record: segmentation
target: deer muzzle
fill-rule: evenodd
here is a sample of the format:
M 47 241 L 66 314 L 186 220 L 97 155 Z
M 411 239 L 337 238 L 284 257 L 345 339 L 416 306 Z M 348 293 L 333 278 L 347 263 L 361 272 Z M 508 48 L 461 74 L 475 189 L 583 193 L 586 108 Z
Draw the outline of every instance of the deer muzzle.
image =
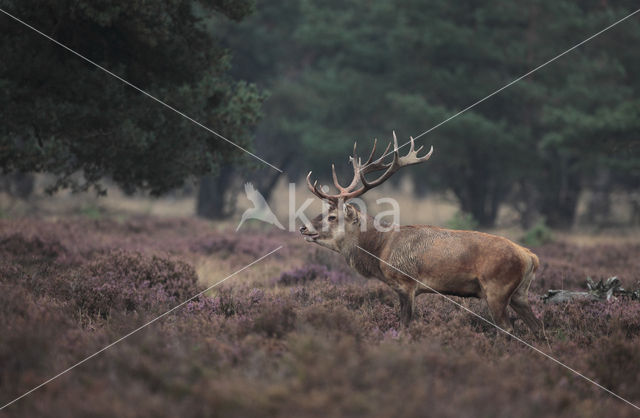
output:
M 306 227 L 307 226 L 303 226 L 300 228 L 300 232 L 304 237 L 307 242 L 313 242 L 317 239 L 319 235 L 315 230 L 311 230 Z

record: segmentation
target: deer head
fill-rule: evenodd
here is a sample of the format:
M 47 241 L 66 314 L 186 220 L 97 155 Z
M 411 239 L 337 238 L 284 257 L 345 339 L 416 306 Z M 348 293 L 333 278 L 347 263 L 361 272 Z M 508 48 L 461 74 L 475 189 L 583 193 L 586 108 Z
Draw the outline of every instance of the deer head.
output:
M 393 143 L 394 147 L 391 161 L 385 163 L 384 160 L 391 146 L 390 142 L 380 157 L 374 160 L 377 140 L 374 140 L 374 144 L 369 157 L 364 164 L 356 154 L 357 143 L 354 143 L 353 155 L 348 158 L 353 168 L 353 177 L 349 185 L 344 188 L 338 181 L 334 164 L 332 164 L 332 171 L 333 183 L 338 190 L 338 194 L 329 194 L 319 187 L 316 181 L 312 184 L 310 179 L 312 172 L 307 175 L 306 179 L 309 190 L 320 199 L 327 203 L 328 209 L 313 219 L 310 225 L 306 225 L 300 228 L 301 233 L 307 241 L 313 242 L 338 252 L 344 245 L 345 241 L 356 239 L 362 223 L 367 221 L 356 207 L 348 203 L 349 200 L 360 196 L 367 191 L 382 184 L 401 168 L 427 161 L 433 153 L 433 146 L 425 156 L 417 157 L 423 147 L 415 148 L 413 136 L 411 138 L 409 152 L 400 158 L 397 137 L 393 131 Z M 382 175 L 371 181 L 367 180 L 366 175 L 375 172 L 383 171 Z

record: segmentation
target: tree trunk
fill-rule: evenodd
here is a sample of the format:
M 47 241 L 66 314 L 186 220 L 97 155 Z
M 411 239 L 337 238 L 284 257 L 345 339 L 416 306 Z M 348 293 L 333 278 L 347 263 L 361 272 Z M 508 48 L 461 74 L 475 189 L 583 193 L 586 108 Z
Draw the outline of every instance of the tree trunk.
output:
M 229 216 L 231 210 L 226 198 L 228 188 L 231 186 L 232 181 L 233 168 L 229 166 L 222 166 L 218 176 L 206 175 L 201 178 L 198 193 L 196 210 L 197 215 L 209 219 L 222 219 Z
M 471 180 L 461 187 L 454 188 L 454 192 L 458 198 L 461 204 L 461 208 L 463 212 L 471 214 L 480 227 L 486 228 L 494 226 L 497 218 L 499 207 L 506 195 L 506 194 L 499 185 L 491 184 L 491 180 L 482 179 L 478 181 Z
M 609 170 L 604 168 L 597 171 L 596 178 L 592 186 L 592 194 L 587 206 L 586 218 L 586 222 L 590 224 L 600 225 L 604 225 L 608 222 L 611 211 L 611 176 Z
M 418 173 L 412 177 L 413 183 L 414 196 L 418 198 L 424 198 L 428 196 L 431 189 L 428 183 L 422 179 Z
M 2 177 L 1 189 L 3 190 L 13 197 L 25 200 L 33 193 L 35 181 L 34 174 L 19 172 L 15 172 Z
M 529 229 L 539 220 L 540 216 L 539 208 L 540 204 L 540 198 L 534 183 L 529 178 L 526 177 L 518 179 L 517 186 L 514 190 L 511 202 L 512 205 L 519 215 L 519 220 L 520 226 L 524 229 Z
M 545 218 L 548 225 L 554 228 L 568 229 L 572 227 L 574 223 L 579 194 L 581 189 L 581 179 L 579 174 L 576 170 L 572 170 L 570 158 L 560 156 L 558 159 L 553 159 L 551 163 L 547 167 L 547 175 L 544 182 L 540 185 L 539 189 L 541 194 L 541 212 Z

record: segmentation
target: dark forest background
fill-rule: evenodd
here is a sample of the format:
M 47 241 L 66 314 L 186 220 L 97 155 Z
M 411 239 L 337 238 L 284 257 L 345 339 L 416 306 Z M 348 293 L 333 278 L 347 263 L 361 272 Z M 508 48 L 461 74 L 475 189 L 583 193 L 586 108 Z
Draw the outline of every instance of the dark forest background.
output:
M 374 137 L 387 140 L 394 129 L 403 140 L 419 134 L 635 10 L 636 2 L 545 0 L 527 2 L 423 1 L 376 2 L 368 1 L 148 1 L 144 2 L 0 0 L 0 7 L 284 170 L 290 181 L 298 181 L 310 170 L 327 176 L 330 161 L 346 176 L 346 157 L 356 139 L 365 150 Z M 589 211 L 594 221 L 608 214 L 611 192 L 636 192 L 640 181 L 640 58 L 636 50 L 640 40 L 640 20 L 633 17 L 417 140 L 436 149 L 437 159 L 402 174 L 413 176 L 417 195 L 440 191 L 453 191 L 462 210 L 485 228 L 494 225 L 500 205 L 515 207 L 525 228 L 542 219 L 550 226 L 560 228 L 572 226 L 581 190 L 593 191 Z M 225 199 L 233 179 L 252 180 L 267 198 L 279 178 L 276 172 L 4 15 L 0 19 L 0 162 L 6 189 L 26 196 L 30 190 L 29 173 L 46 172 L 56 177 L 49 190 L 64 188 L 105 192 L 104 178 L 132 193 L 140 189 L 158 195 L 180 188 L 190 178 L 200 179 L 198 214 L 219 219 L 229 214 Z

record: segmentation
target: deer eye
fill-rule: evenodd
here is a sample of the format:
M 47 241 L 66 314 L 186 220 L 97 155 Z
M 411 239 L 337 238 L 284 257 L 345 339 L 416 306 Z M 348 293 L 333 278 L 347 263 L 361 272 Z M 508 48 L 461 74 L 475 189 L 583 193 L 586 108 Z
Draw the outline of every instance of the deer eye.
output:
M 334 215 L 330 215 L 328 218 L 329 221 L 334 221 L 338 218 Z

